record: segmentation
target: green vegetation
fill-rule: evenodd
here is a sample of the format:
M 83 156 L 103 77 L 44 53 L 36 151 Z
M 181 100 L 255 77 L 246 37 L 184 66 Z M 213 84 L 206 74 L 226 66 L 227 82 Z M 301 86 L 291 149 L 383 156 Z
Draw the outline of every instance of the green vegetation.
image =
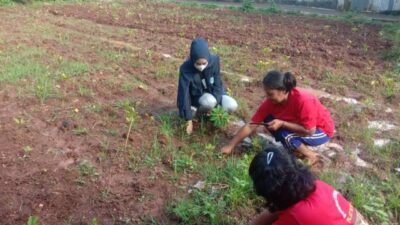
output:
M 39 223 L 39 218 L 35 216 L 30 216 L 28 219 L 27 224 L 25 225 L 38 225 Z
M 26 46 L 21 45 L 10 51 L 0 51 L 0 64 L 5 66 L 0 67 L 0 83 L 15 83 L 23 79 L 31 77 L 37 77 L 47 73 L 49 69 L 41 62 L 41 58 L 44 57 L 45 53 L 44 51 L 38 48 L 30 48 Z
M 253 11 L 255 9 L 253 5 L 253 0 L 243 0 L 242 6 L 241 9 L 242 11 L 247 12 Z
M 359 211 L 375 224 L 392 224 L 391 221 L 398 220 L 398 216 L 400 211 L 400 193 L 397 187 L 400 185 L 400 179 L 395 175 L 391 175 L 388 180 L 384 181 L 380 180 L 378 177 L 365 173 L 355 174 L 351 175 L 338 170 L 326 170 L 321 175 L 321 179 L 335 186 L 339 190 L 346 195 L 346 196 Z
M 387 39 L 392 41 L 392 47 L 390 51 L 384 53 L 384 58 L 394 61 L 397 65 L 396 71 L 399 75 L 400 73 L 400 66 L 398 65 L 400 62 L 400 25 L 397 23 L 390 23 L 386 25 L 385 25 L 381 33 L 382 36 Z
M 100 225 L 100 223 L 98 222 L 96 218 L 93 218 L 91 222 L 91 225 Z
M 255 196 L 247 171 L 249 163 L 256 152 L 264 147 L 260 138 L 253 138 L 251 149 L 239 149 L 247 152 L 239 156 L 222 156 L 219 152 L 220 145 L 228 140 L 214 128 L 228 125 L 230 117 L 220 106 L 212 111 L 210 121 L 200 121 L 193 134 L 189 137 L 184 131 L 184 124 L 172 109 L 165 109 L 167 104 L 174 108 L 170 101 L 162 101 L 172 96 L 161 96 L 162 88 L 176 88 L 177 67 L 187 55 L 187 36 L 184 23 L 179 33 L 165 37 L 171 37 L 170 48 L 148 48 L 160 44 L 151 39 L 158 36 L 155 30 L 147 31 L 135 28 L 107 25 L 69 17 L 62 17 L 55 26 L 53 22 L 42 22 L 48 17 L 44 14 L 45 19 L 32 22 L 30 15 L 21 22 L 15 21 L 18 33 L 10 33 L 5 29 L 0 32 L 0 42 L 3 47 L 0 51 L 0 71 L 1 99 L 8 104 L 7 99 L 17 100 L 21 107 L 3 123 L 6 128 L 13 127 L 16 131 L 16 138 L 45 124 L 41 132 L 51 135 L 50 126 L 54 128 L 66 117 L 71 117 L 80 125 L 56 134 L 56 138 L 70 137 L 82 141 L 82 146 L 91 146 L 84 157 L 93 154 L 90 162 L 74 151 L 73 157 L 78 157 L 76 167 L 65 172 L 72 172 L 77 185 L 84 189 L 88 180 L 102 179 L 98 172 L 113 167 L 124 173 L 135 175 L 148 172 L 146 179 L 150 182 L 161 180 L 174 191 L 168 209 L 171 218 L 177 218 L 181 224 L 246 224 L 248 219 L 238 215 L 254 215 L 263 202 Z M 394 67 L 373 76 L 366 74 L 339 74 L 335 70 L 317 71 L 318 78 L 309 83 L 336 94 L 351 91 L 364 94 L 361 99 L 365 106 L 351 105 L 328 101 L 326 105 L 339 117 L 337 128 L 340 140 L 345 144 L 346 152 L 352 152 L 357 144 L 364 150 L 362 157 L 375 165 L 376 169 L 343 168 L 340 163 L 322 172 L 321 178 L 339 189 L 365 215 L 375 224 L 392 224 L 400 219 L 399 176 L 392 170 L 400 165 L 398 135 L 390 133 L 378 134 L 367 128 L 367 120 L 376 114 L 376 104 L 383 99 L 389 105 L 396 100 L 399 92 L 400 56 L 399 24 L 386 23 L 381 33 L 382 37 L 390 40 L 393 46 L 383 57 L 393 63 Z M 228 72 L 224 77 L 230 93 L 237 97 L 240 111 L 234 114 L 247 119 L 262 95 L 257 82 L 242 82 L 235 73 L 246 75 L 258 80 L 267 69 L 278 68 L 292 69 L 297 64 L 291 64 L 293 56 L 286 52 L 281 42 L 271 39 L 272 44 L 255 49 L 260 58 L 251 58 L 254 48 L 251 43 L 234 44 L 236 40 L 228 41 L 217 35 L 217 41 L 210 43 L 212 53 L 220 54 L 223 67 Z M 192 24 L 209 18 L 218 19 L 220 12 L 197 10 L 183 10 L 179 7 L 157 7 L 161 15 L 174 23 L 191 20 Z M 109 7 L 109 14 L 116 21 L 120 9 L 128 19 L 140 9 L 145 23 L 148 1 L 139 1 L 134 7 L 120 3 L 104 3 L 88 4 L 87 8 Z M 264 9 L 256 9 L 251 1 L 244 1 L 242 8 L 232 6 L 232 10 L 259 13 L 261 20 L 266 17 L 262 14 L 283 13 L 298 16 L 298 13 L 283 12 L 276 4 Z M 24 142 L 16 149 L 27 158 L 46 153 L 34 143 Z M 349 13 L 342 17 L 330 18 L 351 23 L 371 23 L 355 13 Z M 382 149 L 373 146 L 373 139 L 377 136 L 385 136 L 393 141 Z M 133 49 L 98 40 L 95 35 L 100 35 L 103 39 L 122 40 L 135 45 Z M 227 19 L 239 27 L 245 23 L 245 14 L 234 14 Z M 99 181 L 100 196 L 105 198 L 114 196 L 113 187 L 104 187 Z M 15 44 L 8 36 L 19 34 L 23 40 L 32 40 Z M 218 5 L 181 3 L 185 5 L 215 9 Z M 149 193 L 142 193 L 137 198 L 141 204 L 151 198 Z M 361 51 L 369 55 L 374 48 L 362 43 Z M 340 69 L 348 66 L 343 58 L 333 63 Z M 160 49 L 175 56 L 167 59 L 159 54 Z M 143 139 L 129 143 L 129 138 L 132 133 Z M 89 217 L 86 222 L 95 225 L 102 221 Z M 394 109 L 393 119 L 400 118 L 400 109 Z M 143 38 L 141 32 L 149 32 L 155 36 Z M 139 107 L 141 100 L 149 101 L 147 107 Z M 50 150 L 63 155 L 66 148 Z M 156 218 L 150 217 L 147 224 L 157 224 Z M 27 104 L 35 97 L 41 104 Z M 362 28 L 354 26 L 350 32 L 359 32 Z M 31 225 L 37 223 L 37 217 L 30 217 Z M 39 21 L 43 23 L 38 31 L 34 25 Z M 334 27 L 327 25 L 323 29 L 331 32 Z M 0 4 L 9 4 L 7 0 L 0 0 Z M 81 33 L 94 34 L 90 38 Z M 153 82 L 157 82 L 161 86 L 153 87 Z M 30 159 L 21 161 L 28 164 Z M 304 68 L 298 68 L 300 74 Z M 307 81 L 301 80 L 303 86 Z
M 249 164 L 252 158 L 252 155 L 244 155 L 241 159 L 236 158 L 220 159 L 220 162 L 216 161 L 202 162 L 201 157 L 196 160 L 191 158 L 190 163 L 180 165 L 184 168 L 199 170 L 204 179 L 204 187 L 192 187 L 190 195 L 186 198 L 180 199 L 175 202 L 171 203 L 170 212 L 180 219 L 182 224 L 219 224 L 238 223 L 237 218 L 231 217 L 227 210 L 231 211 L 240 208 L 249 207 L 257 200 L 252 189 L 251 181 L 247 173 Z M 179 156 L 180 160 L 185 157 Z M 182 172 L 186 170 L 178 170 Z
M 127 132 L 125 144 L 124 149 L 128 148 L 127 147 L 130 136 L 130 135 L 132 128 L 134 125 L 140 118 L 139 114 L 136 111 L 134 107 L 126 107 L 125 110 L 126 117 L 126 121 L 129 123 L 128 132 Z
M 211 112 L 210 120 L 212 121 L 215 126 L 219 127 L 223 127 L 227 125 L 229 121 L 230 117 L 229 115 L 222 107 L 218 106 L 219 107 L 215 107 Z
M 98 176 L 98 174 L 96 170 L 96 168 L 90 161 L 86 160 L 82 160 L 77 166 L 78 171 L 81 176 L 86 177 L 93 177 Z

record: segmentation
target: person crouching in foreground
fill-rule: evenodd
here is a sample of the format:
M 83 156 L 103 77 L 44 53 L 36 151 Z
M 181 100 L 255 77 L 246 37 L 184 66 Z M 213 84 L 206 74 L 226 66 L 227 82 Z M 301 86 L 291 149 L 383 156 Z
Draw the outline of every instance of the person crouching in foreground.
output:
M 250 165 L 249 173 L 253 181 L 254 187 L 257 195 L 264 197 L 266 201 L 266 210 L 257 216 L 251 223 L 251 225 L 326 225 L 369 225 L 361 214 L 337 191 L 332 187 L 324 182 L 315 178 L 308 168 L 293 156 L 276 148 L 268 148 L 255 156 Z

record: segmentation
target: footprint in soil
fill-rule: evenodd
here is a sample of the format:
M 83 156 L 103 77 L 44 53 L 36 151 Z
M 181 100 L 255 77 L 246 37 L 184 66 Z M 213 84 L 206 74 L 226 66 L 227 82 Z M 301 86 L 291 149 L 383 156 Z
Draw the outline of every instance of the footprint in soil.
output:
M 65 131 L 73 129 L 77 127 L 78 126 L 74 123 L 75 122 L 69 119 L 64 119 L 60 125 L 59 128 L 61 131 Z

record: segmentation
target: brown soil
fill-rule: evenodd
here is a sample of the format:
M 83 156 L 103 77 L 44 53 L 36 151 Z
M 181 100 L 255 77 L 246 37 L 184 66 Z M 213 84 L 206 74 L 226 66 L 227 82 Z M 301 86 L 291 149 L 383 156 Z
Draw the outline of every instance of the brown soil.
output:
M 166 77 L 154 78 L 152 69 L 127 65 L 116 65 L 116 71 L 98 71 L 90 74 L 84 84 L 95 92 L 94 96 L 84 97 L 71 94 L 77 92 L 76 82 L 65 82 L 60 85 L 66 97 L 49 99 L 43 105 L 33 97 L 21 98 L 13 85 L 2 85 L 0 91 L 0 201 L 0 225 L 13 225 L 25 223 L 29 215 L 38 215 L 42 225 L 62 224 L 68 222 L 72 224 L 88 224 L 95 216 L 104 224 L 145 224 L 150 217 L 166 220 L 165 206 L 177 190 L 176 185 L 168 177 L 172 172 L 168 156 L 163 158 L 159 164 L 134 171 L 128 170 L 127 159 L 130 155 L 119 148 L 125 141 L 127 127 L 123 110 L 117 110 L 112 106 L 116 101 L 128 98 L 142 103 L 138 109 L 142 119 L 137 125 L 130 136 L 130 154 L 138 157 L 138 161 L 151 150 L 152 139 L 156 136 L 160 122 L 151 118 L 161 113 L 175 110 L 176 78 Z M 390 64 L 379 59 L 379 52 L 390 47 L 390 43 L 379 38 L 380 26 L 352 25 L 346 23 L 295 16 L 245 14 L 227 11 L 213 13 L 214 18 L 189 19 L 184 12 L 190 10 L 200 15 L 210 15 L 208 10 L 187 8 L 169 4 L 141 3 L 135 7 L 138 2 L 126 3 L 127 8 L 115 8 L 106 4 L 85 4 L 46 6 L 35 10 L 23 7 L 11 8 L 0 8 L 0 26 L 11 35 L 6 41 L 7 45 L 22 44 L 40 47 L 70 59 L 85 59 L 89 64 L 102 61 L 91 48 L 81 49 L 79 44 L 84 43 L 83 35 L 130 43 L 139 47 L 138 57 L 144 57 L 140 51 L 148 49 L 158 52 L 174 54 L 178 58 L 184 58 L 187 51 L 187 45 L 194 36 L 201 35 L 214 42 L 248 47 L 250 61 L 256 61 L 264 57 L 260 50 L 268 46 L 273 50 L 272 56 L 278 58 L 282 55 L 290 56 L 290 67 L 295 73 L 314 79 L 316 83 L 326 68 L 347 74 L 367 74 L 372 76 Z M 25 38 L 24 23 L 30 23 L 31 18 L 35 22 L 51 25 L 58 32 L 76 32 L 68 40 L 76 45 L 66 47 L 61 43 L 44 38 Z M 101 25 L 109 25 L 110 29 L 123 27 L 137 29 L 136 35 L 127 37 L 102 31 L 95 26 L 72 25 L 64 21 L 69 18 L 82 19 Z M 254 109 L 262 98 L 262 93 L 254 90 L 257 84 L 250 84 L 244 87 L 240 97 L 249 100 L 250 111 Z M 147 89 L 135 87 L 130 93 L 123 92 L 121 88 L 124 76 L 133 76 L 151 87 Z M 85 159 L 96 167 L 98 176 L 82 177 L 76 168 Z M 96 115 L 83 107 L 90 103 L 99 103 L 104 109 Z M 88 135 L 77 135 L 74 130 L 80 127 L 87 127 Z M 156 54 L 151 60 L 162 64 L 170 62 Z M 164 147 L 169 140 L 162 135 L 157 141 Z M 116 77 L 114 85 L 105 86 L 106 80 Z M 192 181 L 188 178 L 182 178 L 182 186 Z M 172 143 L 177 147 L 183 144 L 173 138 Z M 117 135 L 106 134 L 105 130 L 115 130 Z M 342 68 L 337 68 L 337 61 L 343 62 Z M 104 48 L 115 49 L 107 43 Z M 170 9 L 176 14 L 165 14 Z M 254 76 L 253 71 L 249 70 L 248 75 Z M 0 50 L 6 47 L 0 43 Z M 108 155 L 104 160 L 102 154 Z M 368 52 L 363 51 L 368 46 Z

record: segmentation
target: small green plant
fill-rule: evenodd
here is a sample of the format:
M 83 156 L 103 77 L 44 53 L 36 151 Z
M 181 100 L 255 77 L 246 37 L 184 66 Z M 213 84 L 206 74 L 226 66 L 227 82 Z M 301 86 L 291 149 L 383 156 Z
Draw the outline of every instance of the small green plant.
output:
M 90 162 L 86 160 L 82 160 L 78 165 L 77 167 L 78 171 L 79 172 L 81 176 L 93 177 L 98 175 L 97 170 L 96 172 L 96 167 Z
M 12 0 L 0 0 L 0 6 L 11 5 L 15 4 L 14 3 L 14 1 Z
M 194 161 L 192 156 L 191 155 L 183 154 L 180 152 L 176 154 L 174 154 L 173 164 L 173 168 L 175 172 L 182 172 L 191 171 L 195 168 L 197 164 L 196 161 Z
M 25 224 L 30 225 L 38 225 L 39 223 L 39 218 L 35 216 L 30 216 L 28 219 L 27 223 Z
M 91 225 L 100 225 L 100 223 L 98 222 L 96 218 L 93 218 L 91 222 Z
M 277 63 L 273 60 L 259 60 L 256 64 L 257 68 L 260 68 L 258 69 L 265 71 L 263 70 L 268 70 L 270 68 Z
M 243 1 L 242 5 L 241 10 L 245 12 L 250 12 L 254 10 L 255 8 L 253 4 L 253 0 L 243 0 Z
M 108 129 L 105 129 L 104 128 L 103 133 L 109 136 L 113 136 L 114 137 L 118 135 L 118 131 L 114 129 L 110 128 L 106 128 Z
M 272 5 L 264 9 L 261 9 L 262 12 L 268 14 L 274 14 L 281 13 L 282 11 L 274 2 Z
M 53 83 L 49 75 L 41 75 L 43 76 L 38 76 L 35 81 L 34 88 L 34 92 L 37 98 L 43 103 L 45 99 L 49 98 L 53 93 Z
M 25 146 L 23 149 L 24 153 L 23 158 L 29 158 L 29 154 L 33 151 L 32 147 L 28 146 Z
M 216 126 L 221 128 L 226 126 L 228 123 L 230 119 L 230 118 L 229 114 L 221 107 L 219 106 L 215 108 L 214 108 L 211 113 L 211 117 L 210 119 L 213 123 Z
M 18 125 L 25 125 L 27 121 L 26 122 L 24 118 L 13 118 L 14 122 Z
M 102 112 L 103 108 L 101 104 L 102 103 L 93 103 L 85 105 L 85 109 L 88 111 L 95 113 L 99 113 Z
M 173 118 L 171 114 L 165 114 L 161 115 L 159 119 L 160 119 L 161 123 L 160 129 L 160 133 L 167 136 L 172 136 L 174 135 Z
M 73 128 L 73 133 L 78 136 L 82 136 L 87 135 L 88 131 L 86 128 L 82 127 L 78 127 L 74 129 Z
M 79 86 L 79 88 L 78 92 L 81 97 L 88 97 L 93 96 L 93 92 L 90 88 L 83 86 Z
M 130 135 L 132 127 L 139 119 L 140 117 L 135 108 L 131 106 L 131 107 L 126 108 L 125 111 L 126 116 L 126 120 L 129 124 L 129 126 L 126 138 L 124 149 L 126 149 L 128 144 L 128 142 Z
M 268 47 L 266 47 L 262 49 L 262 53 L 265 55 L 269 55 L 272 51 L 272 49 Z
M 384 87 L 383 94 L 386 98 L 390 99 L 390 98 L 394 97 L 395 94 L 400 90 L 400 86 L 397 86 L 397 83 L 394 78 L 388 76 L 384 76 L 381 78 Z

